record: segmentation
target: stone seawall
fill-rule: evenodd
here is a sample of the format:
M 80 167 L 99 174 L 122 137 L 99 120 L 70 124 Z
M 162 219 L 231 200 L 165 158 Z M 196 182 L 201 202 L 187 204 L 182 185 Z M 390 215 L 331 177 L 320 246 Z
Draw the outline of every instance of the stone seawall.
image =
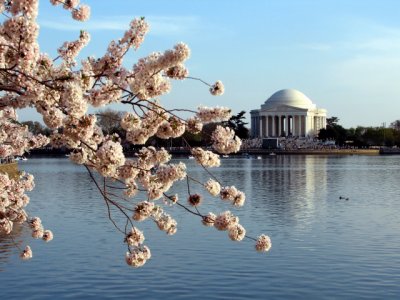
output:
M 280 150 L 276 149 L 275 150 L 259 149 L 252 149 L 254 150 L 241 151 L 251 154 L 268 154 L 272 152 L 276 154 L 285 155 L 285 154 L 296 155 L 379 155 L 379 149 L 314 149 L 316 150 L 310 149 L 284 150 Z
M 240 155 L 244 154 L 259 155 L 267 155 L 271 153 L 279 155 L 379 155 L 379 149 L 301 149 L 293 150 L 271 149 L 245 149 L 247 150 L 242 150 L 235 154 L 229 154 L 232 155 Z M 185 148 L 176 148 L 174 149 L 167 149 L 171 154 L 182 155 L 190 155 L 190 150 Z
M 386 154 L 395 155 L 399 155 L 400 153 L 400 148 L 381 148 L 380 150 L 380 154 Z

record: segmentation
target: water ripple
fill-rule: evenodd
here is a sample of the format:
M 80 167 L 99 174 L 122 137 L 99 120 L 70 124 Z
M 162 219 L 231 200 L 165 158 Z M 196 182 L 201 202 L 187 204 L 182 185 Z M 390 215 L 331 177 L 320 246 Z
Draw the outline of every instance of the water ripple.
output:
M 35 175 L 37 188 L 31 193 L 30 212 L 41 216 L 45 226 L 55 231 L 55 239 L 47 244 L 29 239 L 29 232 L 21 229 L 14 232 L 14 239 L 20 244 L 30 243 L 34 251 L 34 259 L 26 263 L 21 263 L 10 239 L 0 236 L 0 280 L 3 299 L 119 299 L 128 297 L 150 299 L 191 299 L 195 298 L 218 299 L 311 299 L 366 298 L 395 299 L 400 295 L 400 250 L 399 227 L 400 199 L 398 191 L 400 164 L 398 157 L 328 156 L 279 156 L 260 160 L 235 158 L 222 160 L 222 167 L 214 172 L 222 178 L 224 184 L 234 184 L 246 192 L 247 200 L 245 209 L 239 210 L 227 206 L 223 201 L 206 196 L 202 210 L 218 212 L 229 208 L 240 217 L 240 221 L 253 236 L 264 232 L 272 236 L 273 246 L 268 254 L 253 252 L 254 244 L 248 241 L 232 243 L 225 233 L 201 226 L 200 222 L 175 207 L 166 209 L 178 219 L 179 226 L 177 235 L 170 237 L 155 229 L 155 225 L 149 221 L 138 225 L 145 233 L 147 242 L 154 256 L 142 269 L 136 270 L 126 267 L 124 260 L 125 247 L 122 243 L 122 238 L 109 222 L 104 205 L 85 170 L 64 159 L 32 159 L 24 163 L 23 168 Z M 189 169 L 193 169 L 193 176 L 203 181 L 210 177 L 192 160 L 186 160 Z M 185 191 L 186 185 L 182 182 L 173 189 L 177 192 Z

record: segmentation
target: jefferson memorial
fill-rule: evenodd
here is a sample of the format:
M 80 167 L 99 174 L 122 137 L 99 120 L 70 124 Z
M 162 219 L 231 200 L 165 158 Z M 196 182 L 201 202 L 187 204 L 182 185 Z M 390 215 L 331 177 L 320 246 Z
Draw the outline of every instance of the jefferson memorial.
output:
M 286 136 L 301 137 L 313 136 L 317 135 L 319 130 L 326 127 L 326 119 L 327 111 L 321 108 L 317 108 L 315 104 L 305 95 L 300 91 L 293 89 L 284 89 L 276 92 L 271 96 L 262 104 L 260 109 L 250 111 L 251 117 L 251 137 L 267 138 L 288 137 Z

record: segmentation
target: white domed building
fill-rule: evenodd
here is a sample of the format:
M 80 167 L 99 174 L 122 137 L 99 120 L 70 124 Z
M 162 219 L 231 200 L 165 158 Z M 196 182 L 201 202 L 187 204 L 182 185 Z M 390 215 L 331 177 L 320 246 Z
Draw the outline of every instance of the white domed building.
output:
M 285 136 L 304 137 L 317 135 L 319 130 L 326 127 L 326 118 L 327 112 L 325 109 L 317 108 L 315 104 L 305 95 L 299 91 L 294 89 L 283 89 L 275 93 L 262 104 L 260 109 L 250 111 L 251 117 L 251 133 L 252 137 L 268 138 L 287 137 Z

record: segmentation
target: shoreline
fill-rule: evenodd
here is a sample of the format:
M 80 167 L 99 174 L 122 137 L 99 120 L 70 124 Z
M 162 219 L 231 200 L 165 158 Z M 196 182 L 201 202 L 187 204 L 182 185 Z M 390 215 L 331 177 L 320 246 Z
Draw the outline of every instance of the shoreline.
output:
M 274 150 L 260 149 L 254 149 L 252 150 L 248 150 L 244 153 L 253 154 L 262 154 L 260 155 L 274 153 L 277 155 L 372 155 L 370 156 L 380 155 L 380 149 L 308 149 L 286 150 L 278 149 Z
M 257 155 L 269 155 L 273 154 L 278 155 L 366 155 L 370 156 L 385 155 L 400 155 L 400 149 L 383 148 L 381 149 L 300 149 L 294 150 L 272 149 L 250 149 L 242 150 L 237 153 L 228 155 L 232 157 L 236 156 Z M 68 155 L 68 151 L 63 151 L 58 149 L 54 151 L 49 149 L 39 149 L 32 151 L 25 157 L 60 157 Z M 186 148 L 176 148 L 172 149 L 165 149 L 172 155 L 191 155 L 190 149 Z M 134 150 L 124 151 L 125 155 L 129 157 L 134 155 Z

